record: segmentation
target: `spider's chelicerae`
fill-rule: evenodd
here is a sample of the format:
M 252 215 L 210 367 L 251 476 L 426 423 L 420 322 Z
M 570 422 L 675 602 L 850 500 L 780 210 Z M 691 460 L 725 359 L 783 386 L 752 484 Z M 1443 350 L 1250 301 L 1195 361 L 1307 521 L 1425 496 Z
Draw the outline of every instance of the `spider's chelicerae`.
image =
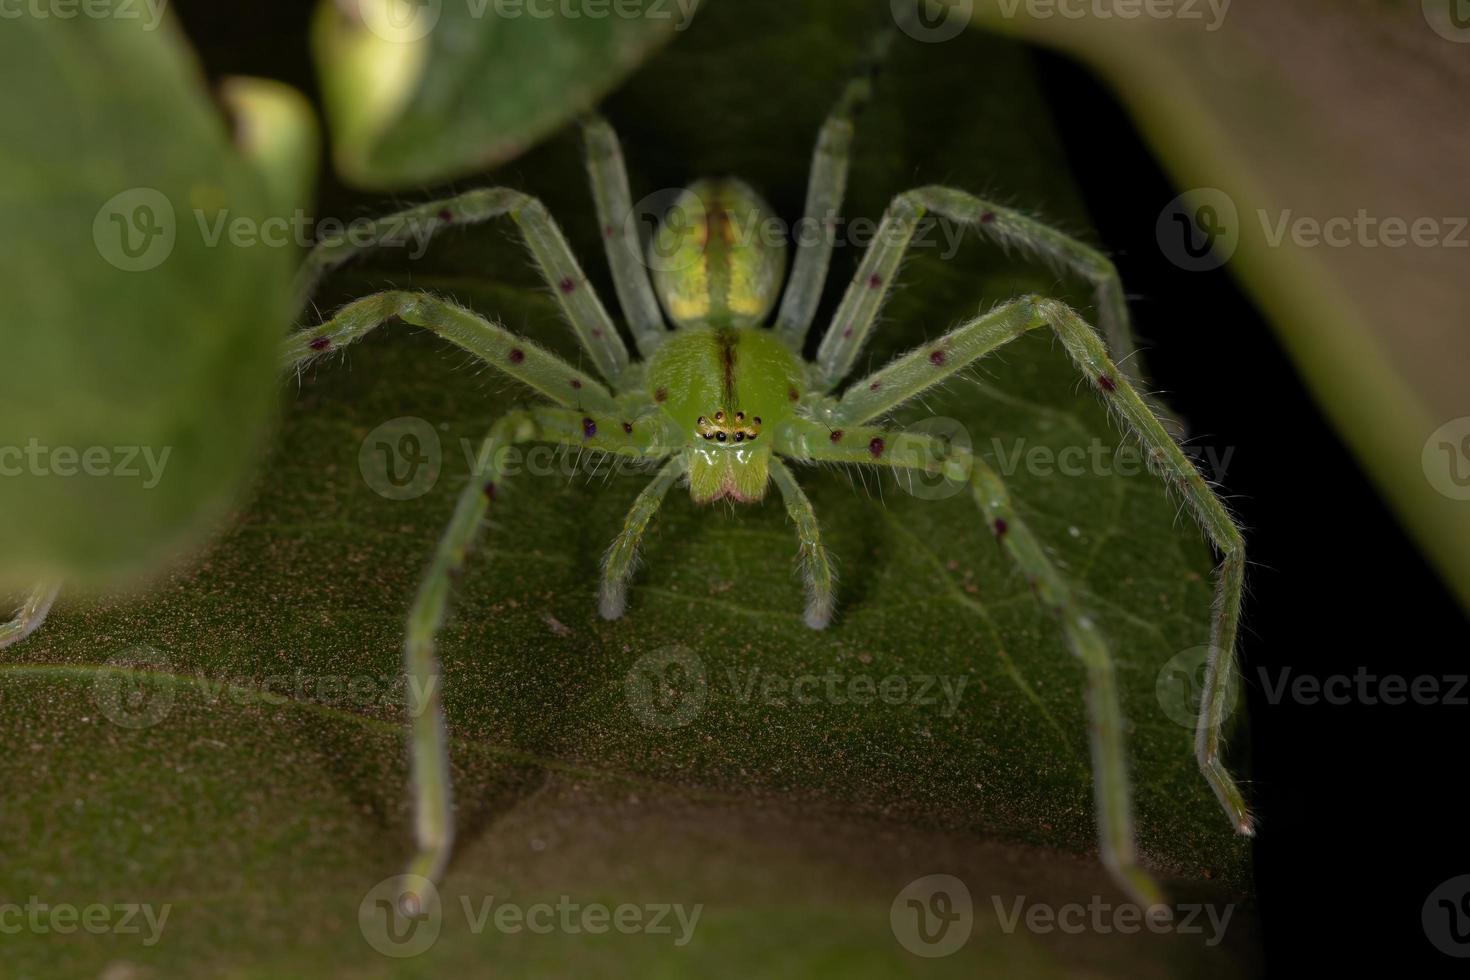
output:
M 834 615 L 834 573 L 812 508 L 788 463 L 836 463 L 925 472 L 968 484 L 981 515 L 1051 613 L 1086 671 L 1097 819 L 1102 859 L 1122 889 L 1145 906 L 1163 905 L 1162 891 L 1136 861 L 1122 717 L 1109 645 L 1068 581 L 1018 514 L 999 475 L 980 457 L 934 436 L 875 424 L 895 409 L 1032 329 L 1050 328 L 1079 370 L 1183 498 L 1221 558 L 1196 743 L 1198 763 L 1238 832 L 1251 834 L 1252 820 L 1221 755 L 1244 570 L 1243 540 L 1226 509 L 1113 358 L 1099 333 L 1063 302 L 1033 294 L 1000 305 L 843 387 L 864 348 L 920 219 L 934 214 L 1084 278 L 1093 286 L 1100 321 L 1115 349 L 1129 342 L 1124 294 L 1112 263 L 1097 251 L 1021 213 L 952 188 L 929 186 L 896 195 L 810 362 L 801 355 L 826 278 L 833 243 L 826 234 L 800 243 L 783 293 L 787 245 L 752 233 L 771 210 L 749 185 L 731 178 L 697 181 L 677 196 L 645 252 L 630 214 L 630 186 L 615 133 L 602 118 L 584 120 L 586 161 L 615 287 L 639 359 L 634 359 L 552 218 L 538 200 L 506 187 L 476 190 L 383 219 L 381 228 L 461 226 L 509 215 L 600 379 L 580 371 L 539 346 L 462 307 L 424 292 L 386 291 L 354 301 L 319 326 L 291 334 L 283 350 L 283 368 L 297 370 L 395 318 L 436 333 L 540 394 L 545 403 L 513 412 L 491 425 L 467 486 L 422 581 L 407 623 L 404 658 L 414 691 L 431 692 L 411 713 L 412 786 L 418 849 L 403 880 L 403 905 L 411 910 L 446 867 L 453 837 L 447 747 L 434 645 L 456 573 L 498 492 L 505 446 L 537 441 L 651 461 L 660 468 L 637 499 L 603 561 L 598 602 L 603 617 L 621 618 L 640 540 L 670 487 L 683 482 L 696 503 L 760 501 L 774 482 L 796 527 L 809 628 L 823 629 Z M 832 228 L 844 195 L 855 110 L 870 96 L 872 71 L 854 78 L 819 133 L 811 169 L 805 227 Z M 346 240 L 321 243 L 304 263 L 299 296 L 302 305 L 320 276 L 363 250 Z M 39 587 L 14 621 L 0 627 L 0 648 L 24 637 L 44 619 L 56 586 Z

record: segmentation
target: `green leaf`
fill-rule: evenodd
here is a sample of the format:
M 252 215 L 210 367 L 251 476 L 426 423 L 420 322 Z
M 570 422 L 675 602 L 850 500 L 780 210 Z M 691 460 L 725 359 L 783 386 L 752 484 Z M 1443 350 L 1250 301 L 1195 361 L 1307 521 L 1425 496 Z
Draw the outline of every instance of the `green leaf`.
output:
M 8 19 L 0 36 L 0 87 L 14 95 L 0 114 L 0 253 L 4 254 L 5 315 L 0 320 L 0 467 L 0 582 L 13 585 L 44 574 L 63 574 L 72 582 L 114 581 L 146 571 L 184 549 L 233 501 L 276 405 L 272 369 L 295 254 L 286 248 L 235 246 L 228 235 L 212 243 L 202 224 L 220 217 L 258 227 L 268 212 L 260 179 L 234 151 L 170 18 L 153 30 L 145 20 L 123 17 L 24 17 Z
M 314 45 L 332 129 L 338 170 L 359 186 L 378 187 L 443 180 L 506 162 L 551 134 L 627 77 L 648 55 L 689 26 L 700 0 L 606 0 L 583 5 L 533 0 L 470 0 L 463 2 L 392 0 L 321 0 L 314 32 Z
M 426 335 L 386 330 L 303 378 L 254 502 L 205 567 L 140 600 L 67 605 L 1 669 L 0 734 L 18 747 L 0 765 L 10 804 L 0 812 L 0 851 L 27 854 L 11 890 L 55 900 L 176 902 L 162 941 L 146 949 L 135 935 L 62 946 L 56 936 L 25 936 L 7 955 L 87 972 L 115 960 L 172 974 L 432 976 L 507 972 L 541 976 L 1237 976 L 1251 973 L 1253 927 L 1239 908 L 1218 947 L 1203 936 L 1004 930 L 995 907 L 1123 901 L 1096 860 L 1082 671 L 965 496 L 920 500 L 887 478 L 815 468 L 801 472 L 843 576 L 838 620 L 824 633 L 804 628 L 792 530 L 778 501 L 732 510 L 694 507 L 675 491 L 653 526 L 625 619 L 608 624 L 594 611 L 597 562 L 646 477 L 533 472 L 507 482 L 463 577 L 441 643 L 456 784 L 458 851 L 443 886 L 443 931 L 430 951 L 405 961 L 382 958 L 359 933 L 358 903 L 407 859 L 410 840 L 397 678 L 402 626 L 418 576 L 469 472 L 463 447 L 526 395 Z M 1178 901 L 1238 902 L 1248 888 L 1247 856 L 1196 769 L 1190 729 L 1170 719 L 1156 693 L 1163 665 L 1208 637 L 1210 553 L 1153 478 L 1100 471 L 1070 477 L 1020 465 L 1010 478 L 1027 518 L 1052 545 L 1118 649 L 1143 851 Z M 800 214 L 814 134 L 875 23 L 847 3 L 744 0 L 711 6 L 685 40 L 656 58 L 604 107 L 623 137 L 637 198 L 714 172 L 743 175 L 789 218 Z M 934 180 L 996 191 L 1076 228 L 1086 224 L 1022 48 L 977 34 L 944 46 L 900 45 L 859 130 L 848 215 L 874 221 L 895 191 Z M 957 419 L 986 454 L 1123 442 L 1052 342 L 1036 336 L 904 415 Z M 554 304 L 502 227 L 451 231 L 418 261 L 399 251 L 377 254 L 329 280 L 322 309 L 391 282 L 446 292 L 578 360 Z M 971 242 L 955 256 L 920 248 L 871 353 L 875 364 L 998 299 L 1055 285 L 1055 277 Z M 473 932 L 460 900 L 477 910 L 488 895 L 500 903 L 703 903 L 692 942 L 675 947 L 676 935 Z M 565 132 L 500 176 L 544 197 L 602 292 L 611 295 L 574 132 Z M 975 934 L 957 955 L 921 961 L 895 939 L 889 911 L 908 883 L 939 872 L 962 878 L 974 898 Z M 384 426 L 408 415 L 426 420 L 417 451 L 438 461 L 430 492 L 403 501 L 384 479 Z M 764 683 L 837 676 L 837 696 L 763 693 Z M 827 310 L 855 268 L 860 248 L 838 250 Z M 963 687 L 954 711 L 920 684 L 929 676 Z M 857 704 L 888 677 L 902 695 Z M 647 681 L 670 658 L 669 691 Z
M 1470 430 L 1465 378 L 1470 361 L 1470 294 L 1464 287 L 1469 234 L 1463 217 L 1470 181 L 1459 162 L 1470 154 L 1460 94 L 1470 82 L 1469 30 L 1454 18 L 1455 0 L 1391 3 L 1198 4 L 1189 18 L 1084 19 L 1027 16 L 1043 6 L 1022 4 L 1019 18 L 996 0 L 945 3 L 972 9 L 977 24 L 1064 49 L 1093 65 L 1114 87 L 1181 188 L 1211 188 L 1207 201 L 1224 219 L 1220 244 L 1229 267 L 1266 310 L 1313 393 L 1407 528 L 1465 606 L 1470 609 L 1470 491 L 1459 474 L 1469 463 L 1462 442 Z

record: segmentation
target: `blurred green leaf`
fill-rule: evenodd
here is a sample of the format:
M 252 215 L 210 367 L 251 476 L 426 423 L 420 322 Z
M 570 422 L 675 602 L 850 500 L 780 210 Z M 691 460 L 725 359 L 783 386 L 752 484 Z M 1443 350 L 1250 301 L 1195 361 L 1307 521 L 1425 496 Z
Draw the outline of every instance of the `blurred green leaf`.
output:
M 597 562 L 646 477 L 586 473 L 543 457 L 506 485 L 463 578 L 441 643 L 456 784 L 458 851 L 443 886 L 443 930 L 430 952 L 399 961 L 375 953 L 359 930 L 359 902 L 409 855 L 398 674 L 402 625 L 419 574 L 470 470 L 464 450 L 525 393 L 427 336 L 388 329 L 303 379 L 253 504 L 200 572 L 179 576 L 148 599 L 68 605 L 1 670 L 0 733 L 28 749 L 0 761 L 11 804 L 0 815 L 0 851 L 26 854 L 12 889 L 62 900 L 175 902 L 163 939 L 23 937 L 13 961 L 95 971 L 109 960 L 177 975 L 442 976 L 491 972 L 539 976 L 1249 976 L 1255 939 L 1247 910 L 1233 905 L 1225 936 L 1005 931 L 995 906 L 1123 901 L 1096 861 L 1082 671 L 965 496 L 920 500 L 889 478 L 817 468 L 801 472 L 843 576 L 838 622 L 820 634 L 803 627 L 792 531 L 778 500 L 736 511 L 696 507 L 675 491 L 652 528 L 625 619 L 608 624 L 594 612 Z M 1144 853 L 1176 899 L 1235 904 L 1249 888 L 1247 856 L 1195 768 L 1191 729 L 1170 719 L 1156 692 L 1164 665 L 1208 637 L 1210 554 L 1154 479 L 1102 466 L 1075 477 L 1019 464 L 1010 476 L 1027 518 L 1051 544 L 1117 645 Z M 814 135 L 876 22 L 845 0 L 805 4 L 747 0 L 712 5 L 686 39 L 658 56 L 604 107 L 623 137 L 637 198 L 715 172 L 745 176 L 789 219 L 800 215 Z M 902 43 L 860 127 L 848 209 L 858 245 L 894 192 L 936 180 L 996 191 L 1076 228 L 1086 224 L 1022 48 L 975 33 L 944 47 Z M 1123 443 L 1058 348 L 1042 336 L 1015 345 L 902 418 L 955 418 L 991 459 Z M 404 249 L 376 253 L 327 282 L 322 310 L 389 283 L 445 292 L 579 360 L 552 301 L 503 227 L 453 230 L 416 260 Z M 952 257 L 939 236 L 917 251 L 871 353 L 875 365 L 993 301 L 1056 285 L 1055 277 L 972 242 Z M 474 931 L 468 914 L 489 896 L 502 903 L 702 903 L 694 937 Z M 574 132 L 565 132 L 495 177 L 537 192 L 559 218 L 603 295 L 612 296 Z M 974 896 L 975 934 L 956 956 L 925 961 L 902 947 L 889 923 L 892 903 L 909 882 L 939 872 L 960 877 Z M 385 497 L 384 426 L 408 415 L 425 420 L 432 490 L 408 501 Z M 854 272 L 861 247 L 839 248 L 826 309 Z M 650 710 L 647 683 L 672 656 L 668 695 Z M 352 215 L 389 205 L 352 198 L 326 207 Z M 793 698 L 789 685 L 808 676 L 821 682 L 817 698 Z M 888 699 L 863 694 L 891 677 Z
M 321 0 L 314 30 L 314 44 L 340 173 L 360 186 L 379 187 L 444 180 L 495 165 L 517 156 L 596 103 L 656 49 L 689 26 L 700 0 L 621 0 L 583 5 L 531 0 L 470 0 L 463 2 L 396 0 Z
M 44 574 L 64 574 L 71 582 L 109 582 L 147 570 L 183 549 L 232 502 L 276 405 L 272 356 L 284 321 L 294 248 L 236 244 L 227 228 L 236 221 L 258 230 L 268 212 L 261 180 L 236 153 L 170 18 L 153 28 L 145 19 L 88 16 L 68 19 L 27 16 L 7 19 L 0 33 L 0 87 L 12 94 L 0 115 L 0 249 L 6 310 L 0 321 L 0 467 L 0 581 L 13 584 Z
M 1470 197 L 1470 150 L 1462 94 L 1470 83 L 1470 28 L 1452 14 L 1457 0 L 1201 4 L 1165 6 L 1190 17 L 1076 18 L 1037 15 L 1047 7 L 990 0 L 941 0 L 957 10 L 972 9 L 976 24 L 1064 49 L 1091 64 L 1112 83 L 1180 187 L 1212 189 L 1206 203 L 1221 215 L 1223 256 L 1270 317 L 1309 386 L 1378 487 L 1463 604 L 1470 608 L 1470 493 L 1464 483 L 1470 415 L 1465 379 L 1470 369 L 1470 241 L 1465 203 Z

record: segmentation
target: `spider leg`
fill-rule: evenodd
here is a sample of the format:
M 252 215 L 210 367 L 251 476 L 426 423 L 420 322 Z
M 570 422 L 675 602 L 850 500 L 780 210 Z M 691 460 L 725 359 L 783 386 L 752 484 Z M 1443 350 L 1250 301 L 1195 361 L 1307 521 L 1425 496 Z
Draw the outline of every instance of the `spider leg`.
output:
M 821 383 L 830 391 L 850 372 L 868 339 L 921 219 L 930 212 L 979 231 L 982 236 L 1004 247 L 1013 247 L 1043 260 L 1056 271 L 1076 274 L 1092 285 L 1098 318 L 1113 350 L 1132 354 L 1134 346 L 1124 292 L 1115 265 L 1101 252 L 1029 216 L 956 189 L 931 185 L 899 194 L 892 200 L 819 348 L 818 361 Z
M 948 477 L 968 482 L 974 499 L 1005 551 L 1035 588 L 1039 601 L 1058 618 L 1069 647 L 1086 668 L 1089 733 L 1100 851 L 1105 866 L 1131 899 L 1146 908 L 1163 907 L 1163 892 L 1151 875 L 1137 864 L 1125 742 L 1125 725 L 1115 679 L 1115 664 L 1109 645 L 1083 604 L 1014 507 L 1002 478 L 986 462 L 964 450 L 951 450 L 929 435 L 868 427 L 843 431 L 841 440 L 833 441 L 825 427 L 809 423 L 814 429 L 804 441 L 787 445 L 792 455 L 808 460 L 889 466 L 901 470 L 931 470 L 940 465 Z
M 604 378 L 616 387 L 629 364 L 628 351 L 555 221 L 539 200 L 509 188 L 476 189 L 446 200 L 431 202 L 375 220 L 366 236 L 357 231 L 318 243 L 307 255 L 296 279 L 297 311 L 301 310 L 321 277 L 372 246 L 360 242 L 365 238 L 371 242 L 422 243 L 445 227 L 480 223 L 508 214 L 516 224 L 540 274 L 549 287 L 582 346 Z
M 599 115 L 591 114 L 583 119 L 585 159 L 616 293 L 640 355 L 646 360 L 667 337 L 668 331 L 658 300 L 653 289 L 637 228 L 629 226 L 632 204 L 628 176 L 618 137 L 610 124 Z
M 796 525 L 799 542 L 798 564 L 806 590 L 808 599 L 803 621 L 812 629 L 822 630 L 830 623 L 835 603 L 835 574 L 830 557 L 820 538 L 819 526 L 811 504 L 790 470 L 778 459 L 772 457 L 769 473 L 781 492 L 788 514 Z
M 1250 835 L 1254 826 L 1240 789 L 1222 762 L 1223 728 L 1228 716 L 1229 694 L 1238 672 L 1235 650 L 1245 570 L 1244 539 L 1226 507 L 1143 398 L 1113 362 L 1099 333 L 1064 303 L 1042 297 L 1031 297 L 1007 303 L 968 321 L 945 336 L 897 358 L 872 375 L 854 383 L 842 396 L 828 424 L 811 428 L 810 439 L 819 443 L 832 426 L 863 423 L 889 411 L 1030 329 L 1046 326 L 1054 331 L 1073 362 L 1127 428 L 1147 448 L 1149 460 L 1171 487 L 1179 493 L 1218 555 L 1208 657 L 1196 734 L 1196 755 L 1199 766 L 1238 833 Z
M 280 358 L 283 369 L 302 368 L 313 360 L 351 344 L 393 317 L 433 332 L 482 359 L 487 364 L 522 382 L 562 407 L 613 413 L 613 396 L 600 382 L 577 370 L 553 354 L 458 305 L 426 293 L 395 291 L 373 294 L 350 303 L 321 325 L 288 335 Z
M 9 621 L 0 625 L 0 650 L 20 642 L 32 634 L 45 622 L 50 610 L 60 591 L 62 584 L 58 581 L 47 581 L 35 587 L 27 596 L 14 617 Z
M 535 408 L 510 413 L 492 425 L 477 454 L 474 473 L 459 498 L 452 517 L 421 580 L 407 623 L 404 652 L 408 691 L 409 734 L 415 831 L 417 850 L 406 872 L 436 882 L 447 866 L 453 839 L 453 827 L 447 733 L 442 704 L 442 673 L 435 649 L 435 637 L 443 623 L 453 581 L 464 567 L 467 555 L 504 474 L 505 449 L 514 444 L 535 441 L 596 449 L 631 457 L 656 458 L 663 453 L 651 447 L 648 439 L 614 424 L 599 426 L 575 412 L 551 408 Z
M 793 266 L 774 325 L 777 335 L 793 349 L 800 351 L 815 315 L 825 285 L 834 244 L 833 238 L 847 186 L 851 146 L 854 135 L 854 118 L 872 97 L 873 78 L 886 58 L 894 38 L 893 30 L 885 30 L 876 35 L 871 49 L 820 130 L 813 155 L 804 219 Z
M 687 462 L 683 456 L 675 456 L 640 493 L 627 516 L 623 527 L 608 549 L 603 560 L 599 599 L 599 610 L 604 619 L 614 620 L 620 618 L 625 611 L 627 587 L 637 565 L 637 551 L 643 535 L 673 483 L 687 471 Z

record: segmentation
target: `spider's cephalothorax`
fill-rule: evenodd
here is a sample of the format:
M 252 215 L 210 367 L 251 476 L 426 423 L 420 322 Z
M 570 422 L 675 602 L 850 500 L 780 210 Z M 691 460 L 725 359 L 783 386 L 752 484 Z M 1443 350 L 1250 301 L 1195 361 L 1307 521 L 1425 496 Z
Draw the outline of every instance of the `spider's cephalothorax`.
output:
M 930 213 L 1076 275 L 1091 284 L 1100 322 L 1114 349 L 1129 347 L 1125 293 L 1108 258 L 1021 213 L 956 189 L 924 186 L 895 196 L 810 362 L 801 355 L 823 291 L 833 244 L 825 234 L 799 243 L 783 293 L 787 244 L 769 236 L 771 210 L 747 184 L 731 179 L 698 182 L 679 194 L 646 250 L 632 229 L 630 187 L 616 135 L 595 116 L 585 122 L 587 163 L 614 284 L 639 363 L 542 203 L 508 187 L 476 190 L 384 219 L 372 240 L 392 240 L 403 226 L 434 229 L 511 216 L 596 377 L 490 320 L 427 292 L 392 291 L 357 299 L 325 322 L 289 336 L 282 365 L 297 369 L 396 318 L 434 332 L 537 393 L 541 400 L 492 424 L 473 475 L 434 554 L 409 617 L 404 653 L 411 690 L 436 694 L 412 713 L 413 785 L 418 851 L 402 886 L 412 896 L 443 872 L 453 833 L 439 663 L 433 648 L 453 580 L 497 495 L 509 444 L 537 441 L 656 462 L 659 472 L 640 494 L 604 557 L 597 605 L 605 618 L 623 616 L 640 540 L 671 487 L 685 479 L 695 501 L 759 501 L 774 482 L 797 530 L 808 627 L 827 627 L 835 606 L 835 578 L 814 511 L 788 463 L 862 465 L 896 472 L 935 471 L 968 484 L 977 514 L 1030 583 L 1086 672 L 1099 841 L 1105 865 L 1135 901 L 1154 906 L 1162 892 L 1136 859 L 1121 709 L 1111 647 L 1077 589 L 1013 505 L 1004 480 L 984 459 L 926 433 L 879 424 L 896 409 L 1032 329 L 1051 330 L 1080 373 L 1175 489 L 1220 556 L 1196 742 L 1197 762 L 1236 829 L 1248 834 L 1253 824 L 1240 791 L 1221 759 L 1245 563 L 1243 541 L 1228 512 L 1116 362 L 1099 332 L 1062 302 L 1034 295 L 999 304 L 868 375 L 844 385 L 866 346 L 920 220 Z M 869 74 L 856 77 L 821 130 L 814 155 L 804 227 L 831 228 L 842 202 L 855 108 L 871 94 Z M 318 277 L 364 249 L 356 235 L 322 243 L 306 259 L 299 295 L 303 307 Z M 56 586 L 41 585 L 14 621 L 0 625 L 0 647 L 26 636 L 44 616 Z

